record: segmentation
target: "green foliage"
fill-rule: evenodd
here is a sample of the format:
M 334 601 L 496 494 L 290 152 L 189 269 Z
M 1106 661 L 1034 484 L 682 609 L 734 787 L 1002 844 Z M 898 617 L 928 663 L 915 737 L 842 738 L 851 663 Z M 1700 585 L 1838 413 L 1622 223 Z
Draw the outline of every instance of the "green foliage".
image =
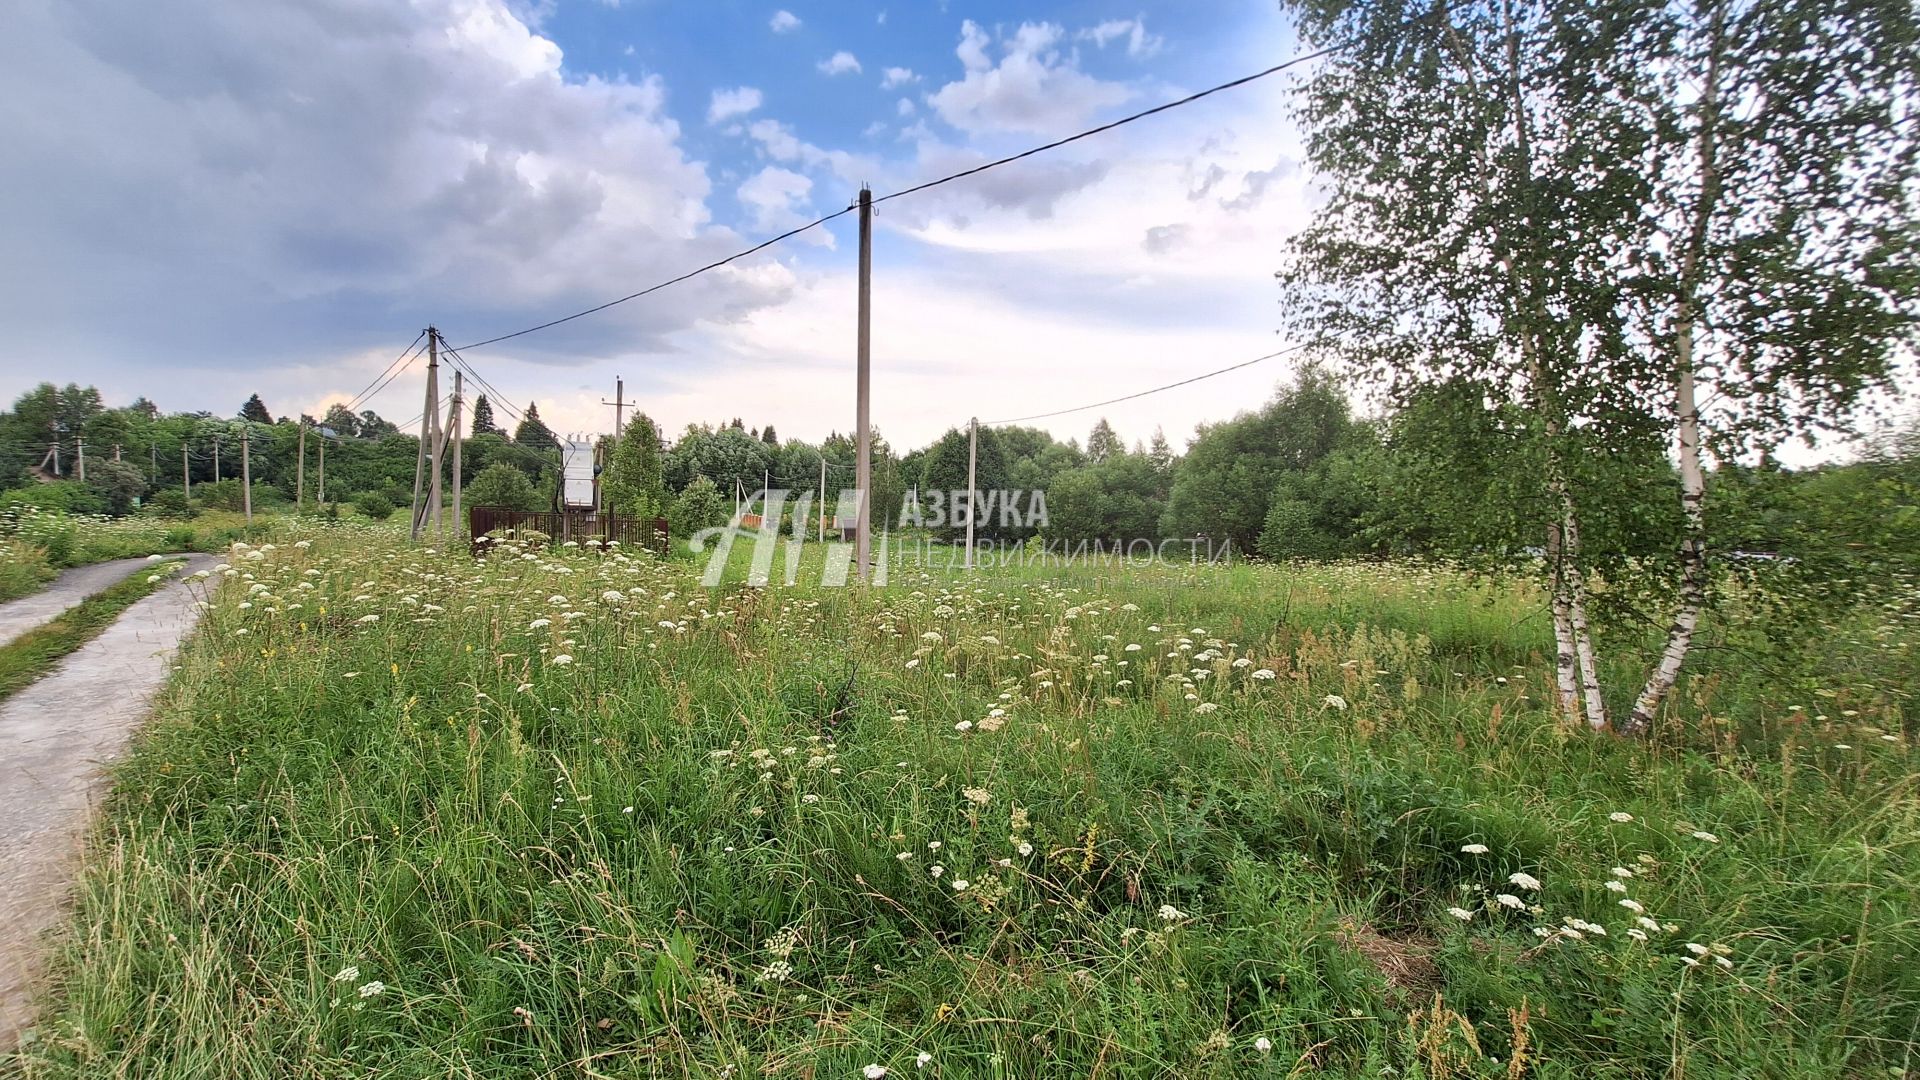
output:
M 199 513 L 199 509 L 179 488 L 162 488 L 146 497 L 143 503 L 143 509 L 149 514 L 156 517 L 179 519 L 190 519 Z
M 368 519 L 376 521 L 384 521 L 392 515 L 396 508 L 395 504 L 385 495 L 379 492 L 364 492 L 356 498 L 353 503 L 355 510 Z
M 464 486 L 463 496 L 470 506 L 497 506 L 515 510 L 532 511 L 544 509 L 545 505 L 535 488 L 524 472 L 505 462 L 497 462 L 488 466 Z
M 1218 424 L 1203 424 L 1175 474 L 1161 528 L 1167 536 L 1202 536 L 1228 540 L 1242 552 L 1254 551 L 1267 521 L 1270 500 L 1284 475 L 1308 471 L 1349 438 L 1353 425 L 1347 400 L 1329 374 L 1308 367 L 1293 386 L 1283 387 L 1263 409 Z
M 99 492 L 106 512 L 114 516 L 122 516 L 130 512 L 136 503 L 148 490 L 147 479 L 143 471 L 130 463 L 108 459 L 89 466 L 88 483 Z
M 1056 474 L 1047 492 L 1048 521 L 1043 530 L 1048 537 L 1072 541 L 1157 539 L 1167 493 L 1160 474 L 1147 456 L 1116 450 L 1094 464 Z
M 486 394 L 481 394 L 475 399 L 469 428 L 472 436 L 494 435 L 504 437 L 506 433 L 497 425 L 492 405 Z
M 614 514 L 650 519 L 662 515 L 668 504 L 664 483 L 658 433 L 652 420 L 644 414 L 638 414 L 626 427 L 600 477 L 606 503 Z
M 84 514 L 103 513 L 107 507 L 106 500 L 97 488 L 73 479 L 46 483 L 32 484 L 0 493 L 0 509 L 12 507 L 33 507 L 45 510 Z
M 675 499 L 667 511 L 670 538 L 677 547 L 681 547 L 701 529 L 720 525 L 728 520 L 729 502 L 706 476 L 696 476 Z

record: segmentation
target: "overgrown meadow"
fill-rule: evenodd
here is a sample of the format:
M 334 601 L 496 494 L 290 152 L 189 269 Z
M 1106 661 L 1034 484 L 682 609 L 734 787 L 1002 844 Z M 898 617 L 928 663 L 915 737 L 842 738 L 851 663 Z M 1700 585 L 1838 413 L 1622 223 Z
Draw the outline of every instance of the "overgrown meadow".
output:
M 700 587 L 697 567 L 607 548 L 423 551 L 372 528 L 298 526 L 276 546 L 236 547 L 208 588 L 209 614 L 138 753 L 123 763 L 42 1022 L 15 1065 L 27 1076 L 171 1076 L 1406 1077 L 1901 1076 L 1920 1066 L 1920 817 L 1910 716 L 1916 606 L 1909 592 L 1864 604 L 1792 657 L 1763 654 L 1757 629 L 1706 650 L 1670 723 L 1647 744 L 1565 730 L 1551 716 L 1550 638 L 1530 589 L 1412 565 L 999 567 L 972 575 L 894 565 L 887 589 Z

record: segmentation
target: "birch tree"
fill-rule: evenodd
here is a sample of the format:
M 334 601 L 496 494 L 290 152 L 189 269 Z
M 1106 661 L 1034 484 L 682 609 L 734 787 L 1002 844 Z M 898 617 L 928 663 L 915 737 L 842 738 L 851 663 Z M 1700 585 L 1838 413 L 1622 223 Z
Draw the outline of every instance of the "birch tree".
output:
M 1599 641 L 1587 594 L 1591 574 L 1624 565 L 1620 552 L 1588 551 L 1582 525 L 1621 494 L 1607 488 L 1620 463 L 1664 446 L 1674 462 L 1680 512 L 1665 567 L 1673 600 L 1664 641 L 1620 729 L 1646 731 L 1680 672 L 1711 590 L 1703 504 L 1707 454 L 1729 461 L 1843 424 L 1865 393 L 1890 386 L 1897 353 L 1915 332 L 1915 16 L 1908 0 L 1725 0 L 1562 2 L 1555 0 L 1476 0 L 1443 7 L 1365 0 L 1297 6 L 1304 35 L 1320 43 L 1349 42 L 1306 80 L 1297 114 L 1330 201 L 1291 245 L 1281 274 L 1294 331 L 1311 335 L 1399 406 L 1444 392 L 1520 422 L 1536 485 L 1561 711 L 1598 729 L 1610 723 Z

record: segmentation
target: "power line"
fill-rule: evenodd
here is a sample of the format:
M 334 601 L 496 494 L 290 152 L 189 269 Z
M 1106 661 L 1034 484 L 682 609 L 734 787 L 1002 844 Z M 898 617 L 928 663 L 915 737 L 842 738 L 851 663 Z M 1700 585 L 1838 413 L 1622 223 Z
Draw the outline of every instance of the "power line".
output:
M 1054 149 L 1199 100 L 1214 94 L 1241 86 L 1331 54 L 1346 47 L 1348 41 L 1292 58 L 1263 70 L 1212 87 L 1173 101 L 1166 102 L 1105 124 L 980 165 L 873 199 L 876 204 L 916 193 L 980 173 Z
M 385 380 L 379 383 L 378 387 L 347 405 L 347 411 L 351 412 L 357 407 L 368 404 L 399 377 L 411 368 L 418 360 L 423 351 L 414 351 L 410 359 L 386 376 Z
M 471 363 L 450 346 L 443 346 L 443 350 L 453 364 L 476 382 L 485 393 L 489 395 L 489 402 L 496 405 L 504 411 L 516 422 L 524 422 L 524 415 L 508 400 L 504 394 L 478 373 Z
M 412 355 L 420 344 L 426 333 L 424 328 L 396 360 L 389 364 L 385 370 L 374 378 L 362 391 L 349 401 L 345 407 L 350 411 L 356 407 L 360 401 L 369 396 L 369 391 L 392 371 L 398 365 Z
M 1168 390 L 1187 385 L 1257 364 L 1304 349 L 1315 342 L 1304 342 L 1249 360 L 1179 381 L 1136 393 L 1085 405 L 1039 414 L 1009 419 L 981 421 L 982 426 L 996 426 L 1049 418 L 1083 411 L 1137 399 Z
M 568 322 L 638 298 L 723 266 L 814 228 L 852 211 L 854 207 L 850 206 L 701 267 L 608 302 L 559 318 L 520 330 L 459 347 L 463 350 L 476 348 L 521 336 Z
M 1198 101 L 1214 94 L 1241 86 L 1326 56 L 1348 47 L 1348 41 L 1299 55 L 1265 69 L 1132 114 L 1054 141 L 882 196 L 870 200 L 876 204 L 910 195 L 1012 163 Z M 649 294 L 715 269 L 812 229 L 854 210 L 856 206 L 850 206 L 786 232 L 722 259 L 619 298 L 557 319 L 460 347 L 464 349 L 480 347 L 531 333 L 577 319 Z M 1413 25 L 1417 20 L 1409 19 L 1403 25 Z

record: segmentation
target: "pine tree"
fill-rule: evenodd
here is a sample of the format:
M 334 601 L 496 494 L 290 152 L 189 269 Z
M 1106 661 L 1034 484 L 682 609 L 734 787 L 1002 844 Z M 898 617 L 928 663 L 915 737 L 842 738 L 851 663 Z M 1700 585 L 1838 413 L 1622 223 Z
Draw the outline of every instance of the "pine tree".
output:
M 272 415 L 263 402 L 259 394 L 255 393 L 243 405 L 239 414 L 242 419 L 252 422 L 266 424 L 273 423 Z
M 776 447 L 780 444 L 773 425 L 769 424 L 765 428 L 761 430 L 759 437 L 764 444 Z
M 475 436 L 484 435 L 496 435 L 504 437 L 506 433 L 495 422 L 492 405 L 484 393 L 475 398 L 471 421 L 471 434 Z
M 530 402 L 514 434 L 513 441 L 520 446 L 538 450 L 559 450 L 559 442 L 556 436 L 540 419 L 536 404 Z
M 1097 464 L 1125 452 L 1124 445 L 1107 420 L 1103 416 L 1096 424 L 1090 433 L 1087 445 L 1087 454 L 1090 461 Z

